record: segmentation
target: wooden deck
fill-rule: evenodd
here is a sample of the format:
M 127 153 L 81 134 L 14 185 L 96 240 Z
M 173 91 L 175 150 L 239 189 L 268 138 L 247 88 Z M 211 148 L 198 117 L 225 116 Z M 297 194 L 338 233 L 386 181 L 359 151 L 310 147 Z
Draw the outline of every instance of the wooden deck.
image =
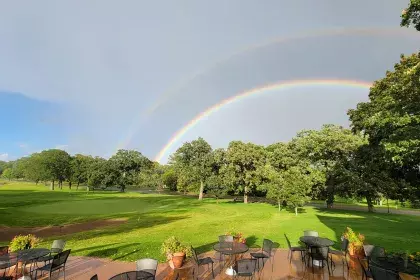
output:
M 333 258 L 336 265 L 332 275 L 329 275 L 327 267 L 321 268 L 315 268 L 312 274 L 312 267 L 307 267 L 302 262 L 298 253 L 296 253 L 291 263 L 287 257 L 289 251 L 282 249 L 277 249 L 274 254 L 273 261 L 267 261 L 262 269 L 257 272 L 254 279 L 284 280 L 288 279 L 306 279 L 315 280 L 319 279 L 344 280 L 351 280 L 362 279 L 361 274 L 361 269 L 356 261 L 350 260 L 350 269 L 343 265 L 341 260 L 337 258 Z M 106 280 L 115 275 L 125 271 L 135 270 L 135 263 L 115 261 L 104 259 L 85 257 L 70 257 L 66 266 L 66 279 L 71 280 L 83 280 L 88 279 L 96 273 L 100 280 Z M 168 280 L 183 279 L 193 279 L 192 274 L 193 265 L 190 263 L 185 264 L 183 268 L 178 271 L 174 271 L 166 263 L 160 264 L 159 263 L 156 280 Z M 214 251 L 199 256 L 204 257 L 210 256 L 215 259 L 214 271 L 216 280 L 234 279 L 224 273 L 228 264 L 219 263 Z M 212 279 L 211 270 L 207 270 L 207 266 L 202 266 L 197 277 L 204 280 Z M 407 275 L 401 275 L 403 280 L 415 280 L 418 279 Z M 249 253 L 242 255 L 242 258 L 250 258 Z M 63 279 L 62 273 L 60 279 Z

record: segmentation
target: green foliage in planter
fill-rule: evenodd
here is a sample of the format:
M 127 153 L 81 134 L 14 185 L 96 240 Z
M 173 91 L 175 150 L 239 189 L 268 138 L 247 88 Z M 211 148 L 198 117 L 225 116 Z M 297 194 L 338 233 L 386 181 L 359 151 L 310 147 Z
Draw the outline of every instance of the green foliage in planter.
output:
M 172 255 L 175 253 L 185 253 L 186 257 L 190 257 L 192 256 L 192 252 L 190 246 L 183 245 L 176 236 L 172 236 L 163 242 L 163 243 L 161 247 L 161 253 L 168 257 Z
M 27 234 L 29 235 L 19 235 L 14 237 L 9 246 L 11 252 L 13 252 L 26 249 L 34 248 L 41 240 L 33 235 L 31 234 Z

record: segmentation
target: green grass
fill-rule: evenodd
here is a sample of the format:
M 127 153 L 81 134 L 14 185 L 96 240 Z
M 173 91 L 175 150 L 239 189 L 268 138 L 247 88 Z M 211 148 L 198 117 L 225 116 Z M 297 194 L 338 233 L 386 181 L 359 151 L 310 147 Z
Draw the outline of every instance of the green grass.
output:
M 249 204 L 235 203 L 225 200 L 218 204 L 212 199 L 205 199 L 202 203 L 193 198 L 171 195 L 156 195 L 133 193 L 95 192 L 61 190 L 49 191 L 47 187 L 24 183 L 10 183 L 0 187 L 0 224 L 10 226 L 35 226 L 56 225 L 107 218 L 127 218 L 128 222 L 120 226 L 73 234 L 65 237 L 68 242 L 67 247 L 72 249 L 72 255 L 95 256 L 121 260 L 133 260 L 144 257 L 152 257 L 164 261 L 163 257 L 160 253 L 160 245 L 168 236 L 175 235 L 185 242 L 198 248 L 199 253 L 211 250 L 218 236 L 229 230 L 242 231 L 247 237 L 249 246 L 260 246 L 264 237 L 278 242 L 280 247 L 286 247 L 283 233 L 287 233 L 292 242 L 296 243 L 304 230 L 310 229 L 317 230 L 321 235 L 337 241 L 346 226 L 350 226 L 355 230 L 365 234 L 369 243 L 380 245 L 391 251 L 407 250 L 411 251 L 420 250 L 420 217 L 410 216 L 322 210 L 306 206 L 297 217 L 291 212 L 284 210 L 279 213 L 275 206 L 262 203 Z M 53 237 L 44 241 L 42 245 L 48 247 Z

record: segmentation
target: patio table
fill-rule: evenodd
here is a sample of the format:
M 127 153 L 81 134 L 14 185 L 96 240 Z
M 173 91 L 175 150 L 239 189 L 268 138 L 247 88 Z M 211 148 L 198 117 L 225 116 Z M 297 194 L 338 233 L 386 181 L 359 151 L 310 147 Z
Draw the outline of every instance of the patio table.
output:
M 302 236 L 301 238 L 300 236 L 300 241 L 304 243 L 309 247 L 329 247 L 335 244 L 334 241 L 331 240 L 327 238 L 318 237 L 310 236 Z
M 49 249 L 41 248 L 34 248 L 32 249 L 27 249 L 9 253 L 2 256 L 0 256 L 0 264 L 3 263 L 13 263 L 12 265 L 16 264 L 17 262 L 21 262 L 23 263 L 22 268 L 22 275 L 21 279 L 30 279 L 29 276 L 25 276 L 25 270 L 26 264 L 35 260 L 41 257 L 48 255 L 51 251 Z M 16 272 L 17 274 L 17 269 Z
M 335 244 L 334 241 L 330 240 L 331 239 L 326 238 L 311 236 L 301 236 L 300 239 L 300 241 L 306 244 L 309 249 L 314 248 L 329 247 Z M 315 259 L 314 263 L 316 266 L 320 266 L 323 264 Z
M 371 264 L 378 266 L 385 269 L 393 271 L 397 273 L 403 273 L 413 275 L 418 277 L 420 274 L 420 266 L 408 260 L 407 261 L 402 258 L 398 257 L 391 257 L 388 256 L 384 257 L 378 257 L 370 260 Z
M 128 272 L 123 272 L 116 275 L 108 279 L 111 280 L 154 280 L 155 278 L 155 276 L 153 274 L 146 271 L 126 271 Z
M 222 254 L 227 255 L 234 256 L 234 263 L 236 263 L 236 257 L 238 254 L 242 254 L 248 251 L 249 249 L 247 245 L 242 243 L 236 242 L 221 242 L 219 243 L 218 243 L 213 246 L 214 250 Z M 236 271 L 234 270 L 232 265 L 224 272 L 228 275 L 232 276 L 236 275 Z

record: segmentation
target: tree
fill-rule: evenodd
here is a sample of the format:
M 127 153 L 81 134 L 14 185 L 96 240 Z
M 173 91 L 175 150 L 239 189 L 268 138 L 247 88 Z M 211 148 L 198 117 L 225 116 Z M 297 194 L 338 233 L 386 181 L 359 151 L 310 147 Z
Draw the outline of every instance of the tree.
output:
M 0 175 L 2 175 L 2 172 L 7 168 L 9 168 L 9 163 L 4 161 L 0 161 Z
M 89 165 L 92 164 L 93 159 L 91 156 L 87 156 L 79 154 L 76 154 L 72 159 L 70 164 L 72 177 L 71 175 L 71 181 L 76 182 L 76 189 L 78 189 L 80 184 L 85 183 L 87 183 L 88 179 Z
M 46 174 L 48 174 L 49 178 L 52 182 L 51 189 L 54 190 L 54 182 L 57 181 L 61 190 L 62 186 L 62 182 L 68 178 L 71 174 L 70 164 L 71 158 L 69 154 L 65 151 L 57 149 L 49 149 L 51 150 L 46 150 L 39 153 L 39 159 L 41 163 L 45 166 Z
M 245 143 L 238 141 L 231 141 L 226 152 L 226 165 L 222 167 L 222 172 L 224 175 L 224 180 L 228 186 L 234 189 L 238 193 L 243 193 L 244 197 L 244 203 L 248 203 L 248 195 L 254 191 L 261 182 L 261 177 L 257 169 L 261 166 L 265 164 L 265 151 L 264 147 L 250 143 Z
M 324 189 L 318 190 L 322 197 L 326 199 L 328 207 L 332 207 L 336 190 L 336 178 L 333 171 L 338 163 L 344 159 L 348 158 L 357 148 L 366 141 L 358 134 L 353 134 L 351 130 L 335 125 L 324 125 L 319 131 L 315 130 L 305 130 L 301 132 L 291 141 L 290 146 L 293 152 L 299 156 L 299 160 L 302 161 L 309 160 L 311 165 L 315 168 L 324 173 L 326 182 Z
M 107 175 L 105 179 L 105 185 L 109 186 L 112 185 L 119 185 L 123 193 L 127 185 L 133 185 L 137 182 L 138 178 L 138 173 L 143 169 L 148 169 L 152 167 L 153 162 L 139 152 L 132 150 L 118 150 L 116 154 L 111 157 L 108 161 L 106 167 L 109 173 Z
M 142 169 L 138 174 L 138 186 L 146 188 L 150 188 L 158 190 L 159 192 L 163 190 L 164 183 L 163 176 L 164 172 L 164 168 L 157 162 L 154 162 L 151 168 L 146 169 L 146 168 Z
M 13 172 L 11 168 L 7 168 L 3 171 L 2 176 L 2 177 L 8 179 L 10 181 L 13 177 Z
M 164 169 L 164 173 L 162 174 L 162 178 L 164 185 L 172 191 L 176 191 L 177 189 L 177 181 L 178 179 L 177 174 L 175 170 L 172 166 L 165 166 Z
M 105 159 L 98 157 L 96 157 L 91 159 L 89 166 L 88 164 L 87 177 L 87 183 L 89 187 L 97 187 L 102 186 L 105 179 L 107 170 L 106 163 L 107 163 Z
M 205 182 L 210 173 L 209 160 L 210 155 L 212 150 L 211 146 L 201 137 L 196 140 L 189 142 L 184 143 L 171 157 L 170 160 L 171 165 L 174 165 L 177 170 L 185 176 L 191 176 L 192 180 L 200 183 L 199 196 L 199 200 L 202 200 L 203 196 Z
M 348 112 L 352 125 L 352 129 L 356 132 L 362 132 L 368 136 L 369 143 L 374 146 L 380 145 L 384 148 L 389 159 L 400 165 L 414 165 L 418 166 L 420 162 L 420 59 L 420 52 L 407 57 L 402 55 L 400 63 L 395 65 L 393 72 L 387 72 L 386 77 L 375 82 L 370 90 L 368 102 L 358 103 L 357 108 Z
M 29 157 L 26 162 L 24 169 L 24 176 L 29 180 L 34 181 L 37 185 L 39 181 L 46 181 L 52 177 L 47 167 L 46 163 L 43 159 L 42 155 L 39 153 L 34 153 L 29 156 Z
M 284 143 L 277 143 L 267 147 L 268 156 L 266 165 L 258 169 L 263 179 L 260 188 L 267 191 L 266 197 L 276 199 L 280 212 L 282 203 L 292 205 L 295 209 L 297 215 L 297 207 L 303 205 L 309 198 L 309 194 L 314 185 L 325 183 L 325 177 L 321 171 L 316 168 L 306 159 L 301 159 L 292 149 L 292 145 Z
M 402 11 L 401 19 L 402 18 L 401 22 L 401 26 L 403 26 L 407 27 L 412 26 L 415 28 L 419 31 L 420 31 L 420 0 L 410 0 L 410 3 L 408 7 Z
M 348 196 L 355 197 L 365 197 L 368 205 L 369 212 L 373 212 L 373 201 L 382 194 L 387 198 L 391 198 L 395 197 L 397 184 L 395 180 L 391 177 L 391 172 L 389 169 L 389 165 L 384 161 L 383 152 L 380 147 L 374 148 L 370 144 L 366 144 L 359 147 L 352 157 L 348 158 L 347 160 L 340 169 L 339 175 L 340 181 L 339 187 L 345 190 Z

